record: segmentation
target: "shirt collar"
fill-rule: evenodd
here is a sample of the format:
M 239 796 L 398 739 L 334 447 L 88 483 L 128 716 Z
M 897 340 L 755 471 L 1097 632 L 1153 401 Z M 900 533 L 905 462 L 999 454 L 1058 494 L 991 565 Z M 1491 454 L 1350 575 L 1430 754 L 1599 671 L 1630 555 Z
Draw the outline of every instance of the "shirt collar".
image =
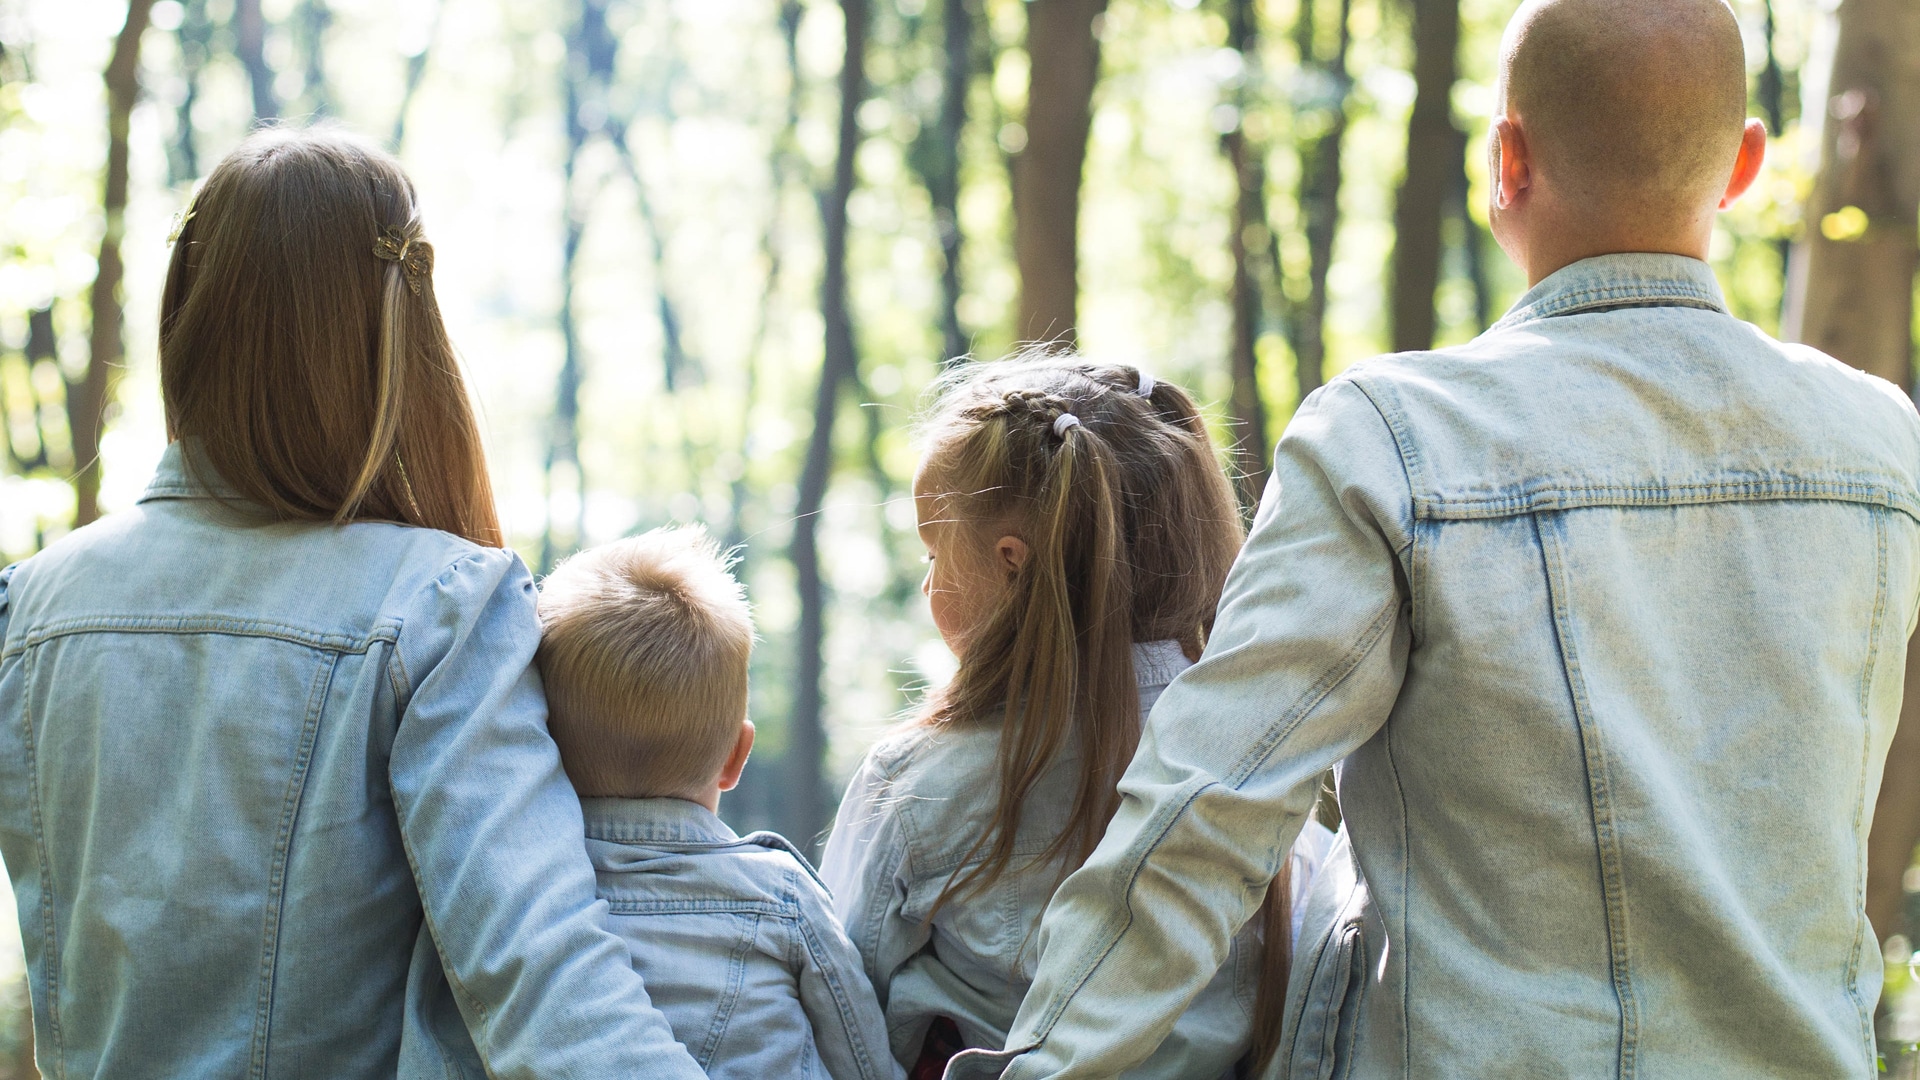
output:
M 1178 641 L 1164 640 L 1155 642 L 1137 643 L 1133 646 L 1133 659 L 1137 686 L 1142 689 L 1167 686 L 1183 671 L 1192 665 Z
M 1719 284 L 1707 263 L 1694 258 L 1668 254 L 1632 253 L 1605 255 L 1578 261 L 1552 274 L 1523 295 L 1493 329 L 1502 330 L 1545 318 L 1625 307 L 1680 306 L 1728 313 Z
M 177 440 L 168 444 L 161 457 L 154 476 L 139 501 L 174 498 L 210 498 L 231 501 L 239 498 L 238 494 L 219 479 L 204 462 L 196 469 L 190 469 L 185 459 L 187 440 Z M 203 483 L 202 477 L 211 481 Z
M 715 814 L 697 803 L 677 798 L 583 798 L 581 802 L 587 838 L 612 842 L 731 843 L 739 840 L 738 835 Z

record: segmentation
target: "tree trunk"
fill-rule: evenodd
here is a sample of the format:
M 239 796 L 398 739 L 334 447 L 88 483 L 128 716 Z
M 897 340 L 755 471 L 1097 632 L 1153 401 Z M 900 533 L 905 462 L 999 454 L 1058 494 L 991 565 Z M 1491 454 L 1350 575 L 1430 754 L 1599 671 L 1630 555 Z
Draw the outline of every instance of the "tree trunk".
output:
M 1848 363 L 1912 389 L 1913 286 L 1920 259 L 1915 223 L 1920 220 L 1920 101 L 1920 7 L 1909 0 L 1846 0 L 1841 7 L 1821 167 L 1807 217 L 1808 226 L 1784 332 Z
M 1081 179 L 1090 124 L 1091 98 L 1098 76 L 1099 50 L 1093 22 L 1106 8 L 1106 0 L 1033 0 L 1026 4 L 1030 73 L 1026 124 L 1027 144 L 1012 162 L 1012 192 L 1015 215 L 1014 249 L 1022 284 L 1017 338 L 1026 341 L 1074 341 L 1077 321 L 1077 230 Z
M 1807 235 L 1795 257 L 1784 334 L 1912 390 L 1914 274 L 1920 263 L 1915 224 L 1920 221 L 1920 106 L 1920 7 L 1909 0 L 1845 0 L 1841 9 L 1821 167 L 1807 217 Z M 1916 643 L 1910 643 L 1907 693 L 1900 727 L 1888 758 L 1869 842 L 1868 913 L 1881 937 L 1908 931 L 1902 913 L 1902 878 L 1920 838 L 1920 690 L 1913 678 Z
M 1453 122 L 1451 107 L 1459 32 L 1459 0 L 1414 0 L 1416 100 L 1409 120 L 1405 173 L 1396 208 L 1392 327 L 1395 352 L 1431 349 L 1436 331 L 1435 294 L 1439 282 L 1442 253 L 1442 223 L 1459 164 L 1453 159 L 1461 154 L 1460 135 Z
M 1237 182 L 1229 244 L 1234 267 L 1231 295 L 1232 333 L 1230 360 L 1232 417 L 1236 426 L 1234 450 L 1243 509 L 1256 507 L 1266 483 L 1270 448 L 1257 354 L 1265 287 L 1275 277 L 1272 265 L 1255 265 L 1271 252 L 1265 200 L 1266 174 L 1262 149 L 1251 144 L 1242 121 L 1249 99 L 1246 87 L 1256 82 L 1259 61 L 1258 16 L 1256 0 L 1232 0 L 1228 13 L 1228 46 L 1241 56 L 1242 72 L 1235 89 L 1235 126 L 1222 135 L 1221 147 Z
M 974 19 L 969 0 L 943 0 L 944 73 L 934 168 L 926 179 L 942 250 L 942 313 L 943 361 L 950 363 L 969 354 L 972 346 L 960 323 L 958 308 L 962 293 L 960 266 L 963 238 L 958 216 L 962 146 L 967 118 L 967 99 L 973 75 Z
M 1295 309 L 1290 329 L 1296 361 L 1298 398 L 1302 402 L 1324 382 L 1325 348 L 1325 317 L 1328 304 L 1327 286 L 1340 214 L 1339 200 L 1342 183 L 1342 152 L 1347 121 L 1345 107 L 1351 83 L 1345 65 L 1351 41 L 1349 30 L 1352 0 L 1340 0 L 1336 48 L 1332 57 L 1323 64 L 1317 58 L 1313 17 L 1314 0 L 1303 0 L 1296 32 L 1302 63 L 1320 67 L 1332 97 L 1320 104 L 1329 114 L 1324 132 L 1301 147 L 1301 185 L 1299 198 L 1309 254 L 1308 298 Z
M 274 85 L 276 75 L 265 59 L 264 49 L 266 28 L 260 0 L 234 0 L 233 21 L 236 53 L 248 75 L 256 122 L 278 119 L 280 112 L 280 105 Z
M 129 185 L 129 119 L 139 92 L 138 68 L 141 38 L 149 22 L 152 0 L 132 0 L 104 75 L 107 93 L 109 142 L 103 189 L 105 227 L 90 297 L 91 325 L 89 359 L 83 378 L 68 385 L 67 403 L 73 453 L 76 528 L 92 522 L 99 517 L 100 447 L 105 415 L 117 371 L 124 363 L 123 310 L 120 292 L 124 270 L 121 252 Z
M 821 305 L 825 333 L 822 365 L 814 407 L 814 423 L 798 485 L 791 553 L 801 605 L 796 636 L 795 688 L 787 749 L 789 835 L 804 848 L 812 848 L 828 824 L 829 797 L 823 774 L 827 744 L 823 689 L 826 598 L 818 551 L 818 526 L 834 464 L 833 439 L 839 399 L 857 377 L 858 363 L 846 281 L 847 206 L 856 182 L 855 157 L 861 135 L 856 116 L 867 92 L 865 64 L 870 15 L 868 0 L 840 0 L 845 28 L 845 54 L 839 80 L 840 102 L 838 146 L 830 190 L 820 195 L 823 247 Z
M 325 72 L 325 36 L 333 21 L 333 15 L 325 0 L 303 0 L 296 16 L 299 26 L 303 56 L 304 80 L 302 93 L 305 107 L 316 117 L 329 116 L 335 111 Z M 409 70 L 409 93 L 415 77 Z M 419 58 L 423 60 L 425 53 L 423 49 Z
M 193 114 L 199 99 L 201 74 L 210 58 L 213 27 L 206 10 L 206 0 L 188 0 L 176 35 L 181 57 L 181 72 L 184 88 L 176 113 L 175 130 L 169 156 L 169 184 L 178 185 L 198 179 L 200 173 Z

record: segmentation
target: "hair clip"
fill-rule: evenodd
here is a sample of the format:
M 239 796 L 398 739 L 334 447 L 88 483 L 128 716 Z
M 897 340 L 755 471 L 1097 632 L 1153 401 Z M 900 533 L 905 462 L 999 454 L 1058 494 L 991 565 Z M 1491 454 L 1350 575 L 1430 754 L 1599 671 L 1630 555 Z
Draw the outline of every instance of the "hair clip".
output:
M 1142 398 L 1150 398 L 1157 387 L 1157 383 L 1153 376 L 1143 370 L 1137 370 L 1138 382 L 1136 393 Z
M 167 240 L 169 246 L 175 244 L 182 234 L 186 226 L 195 216 L 195 211 L 189 207 L 176 213 Z
M 415 222 L 404 229 L 390 226 L 374 241 L 373 254 L 383 260 L 398 263 L 405 273 L 410 290 L 417 296 L 421 293 L 425 278 L 430 274 L 433 262 L 431 245 L 419 238 L 419 227 Z
M 1081 421 L 1077 416 L 1071 413 L 1062 413 L 1054 422 L 1052 426 L 1053 431 L 1057 438 L 1064 439 L 1067 431 L 1074 427 L 1081 426 Z

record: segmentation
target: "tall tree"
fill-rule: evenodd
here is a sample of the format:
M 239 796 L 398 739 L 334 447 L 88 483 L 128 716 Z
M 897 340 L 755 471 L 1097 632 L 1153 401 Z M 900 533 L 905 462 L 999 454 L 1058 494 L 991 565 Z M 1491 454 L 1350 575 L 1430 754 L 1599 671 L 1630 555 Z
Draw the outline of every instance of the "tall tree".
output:
M 1315 17 L 1316 0 L 1301 0 L 1295 28 L 1295 43 L 1307 85 L 1316 88 L 1310 100 L 1296 107 L 1296 128 L 1308 131 L 1297 147 L 1300 158 L 1300 187 L 1298 199 L 1309 256 L 1307 298 L 1294 308 L 1288 324 L 1290 343 L 1295 356 L 1298 395 L 1301 402 L 1324 382 L 1325 319 L 1328 302 L 1328 279 L 1340 217 L 1339 201 L 1342 182 L 1342 156 L 1347 125 L 1346 106 L 1352 83 L 1347 71 L 1352 0 L 1339 0 L 1333 48 L 1323 57 Z
M 1841 5 L 1821 166 L 1807 216 L 1809 229 L 1796 256 L 1783 331 L 1851 364 L 1912 390 L 1914 287 L 1920 256 L 1915 227 L 1920 221 L 1920 7 L 1909 0 L 1847 0 Z M 1869 844 L 1867 911 L 1882 937 L 1902 930 L 1902 878 L 1920 841 L 1920 694 L 1908 693 L 1887 763 Z M 1908 686 L 1920 685 L 1920 640 L 1909 646 Z
M 1916 243 L 1916 220 L 1920 218 L 1920 92 L 1920 6 L 1904 0 L 1845 0 L 1841 8 L 1821 166 L 1807 217 L 1810 227 L 1804 241 L 1804 273 L 1795 274 L 1786 332 L 1842 360 L 1908 388 L 1912 387 L 1914 276 L 1920 265 L 1920 243 Z
M 197 179 L 200 173 L 193 113 L 200 99 L 202 71 L 211 58 L 214 26 L 207 12 L 207 0 L 186 0 L 181 21 L 176 31 L 184 90 L 176 111 L 174 137 L 169 149 L 169 184 L 177 185 Z
M 1255 507 L 1265 485 L 1270 447 L 1257 348 L 1262 325 L 1266 291 L 1278 274 L 1271 260 L 1270 226 L 1266 209 L 1266 173 L 1263 148 L 1251 141 L 1243 120 L 1252 101 L 1251 89 L 1259 84 L 1259 15 L 1256 0 L 1229 0 L 1227 11 L 1228 46 L 1240 56 L 1241 72 L 1232 85 L 1233 126 L 1221 135 L 1221 148 L 1237 184 L 1228 244 L 1234 268 L 1231 290 L 1232 338 L 1230 347 L 1231 413 L 1236 426 L 1234 451 L 1243 507 Z
M 1459 0 L 1413 0 L 1416 97 L 1409 121 L 1405 171 L 1396 209 L 1392 311 L 1393 347 L 1397 352 L 1431 349 L 1436 330 L 1435 295 L 1440 278 L 1443 244 L 1443 222 L 1461 165 L 1462 139 L 1452 117 L 1451 95 L 1456 78 L 1460 23 Z
M 963 239 L 958 212 L 963 141 L 967 120 L 967 100 L 974 71 L 975 16 L 973 6 L 978 0 L 942 0 L 942 91 L 937 125 L 922 129 L 916 156 L 930 198 L 942 253 L 942 292 L 941 325 L 944 361 L 951 362 L 970 353 L 970 342 L 963 329 L 958 312 L 962 291 L 960 263 Z
M 248 76 L 256 122 L 278 119 L 281 108 L 275 85 L 275 73 L 265 57 L 266 25 L 261 0 L 234 0 L 232 17 L 236 53 Z
M 823 688 L 826 597 L 818 550 L 818 525 L 834 464 L 834 431 L 841 396 L 858 380 L 858 361 L 847 283 L 847 206 L 856 184 L 855 159 L 861 135 L 857 115 L 867 93 L 866 53 L 871 14 L 867 0 L 841 0 L 845 47 L 838 85 L 840 102 L 836 157 L 829 189 L 819 196 L 822 227 L 823 265 L 821 299 L 824 333 L 822 365 L 814 404 L 813 425 L 798 486 L 791 552 L 800 601 L 796 641 L 795 684 L 786 757 L 792 836 L 810 847 L 827 826 L 829 798 L 823 774 L 827 746 Z
M 88 363 L 82 378 L 69 383 L 66 394 L 73 452 L 76 526 L 88 524 L 99 516 L 100 450 L 102 430 L 116 372 L 124 363 L 122 284 L 124 269 L 121 251 L 129 189 L 129 130 L 131 114 L 140 90 L 138 75 L 141 39 L 149 23 L 152 0 L 130 0 L 127 15 L 104 74 L 107 96 L 108 151 L 103 186 L 104 227 L 90 299 L 91 324 Z
M 1031 0 L 1027 4 L 1027 50 L 1030 68 L 1026 121 L 1027 143 L 1011 162 L 1015 225 L 1014 248 L 1021 281 L 1017 337 L 1030 341 L 1073 341 L 1077 320 L 1077 232 L 1082 174 L 1091 117 L 1091 101 L 1100 68 L 1096 21 L 1105 11 L 1107 0 Z
M 335 111 L 325 71 L 325 46 L 327 33 L 333 22 L 333 14 L 326 0 L 302 0 L 295 17 L 302 57 L 303 83 L 301 94 L 306 109 L 316 116 L 328 116 Z

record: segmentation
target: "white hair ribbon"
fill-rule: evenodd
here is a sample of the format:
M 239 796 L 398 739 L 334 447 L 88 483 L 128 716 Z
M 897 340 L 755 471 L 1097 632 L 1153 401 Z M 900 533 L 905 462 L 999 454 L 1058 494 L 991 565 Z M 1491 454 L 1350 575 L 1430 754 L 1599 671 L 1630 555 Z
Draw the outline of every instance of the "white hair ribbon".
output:
M 1081 425 L 1080 419 L 1072 413 L 1063 413 L 1054 422 L 1052 426 L 1056 437 L 1064 439 L 1067 431 L 1072 428 Z
M 1143 370 L 1138 370 L 1138 386 L 1136 392 L 1141 398 L 1150 398 L 1158 384 L 1153 376 Z

